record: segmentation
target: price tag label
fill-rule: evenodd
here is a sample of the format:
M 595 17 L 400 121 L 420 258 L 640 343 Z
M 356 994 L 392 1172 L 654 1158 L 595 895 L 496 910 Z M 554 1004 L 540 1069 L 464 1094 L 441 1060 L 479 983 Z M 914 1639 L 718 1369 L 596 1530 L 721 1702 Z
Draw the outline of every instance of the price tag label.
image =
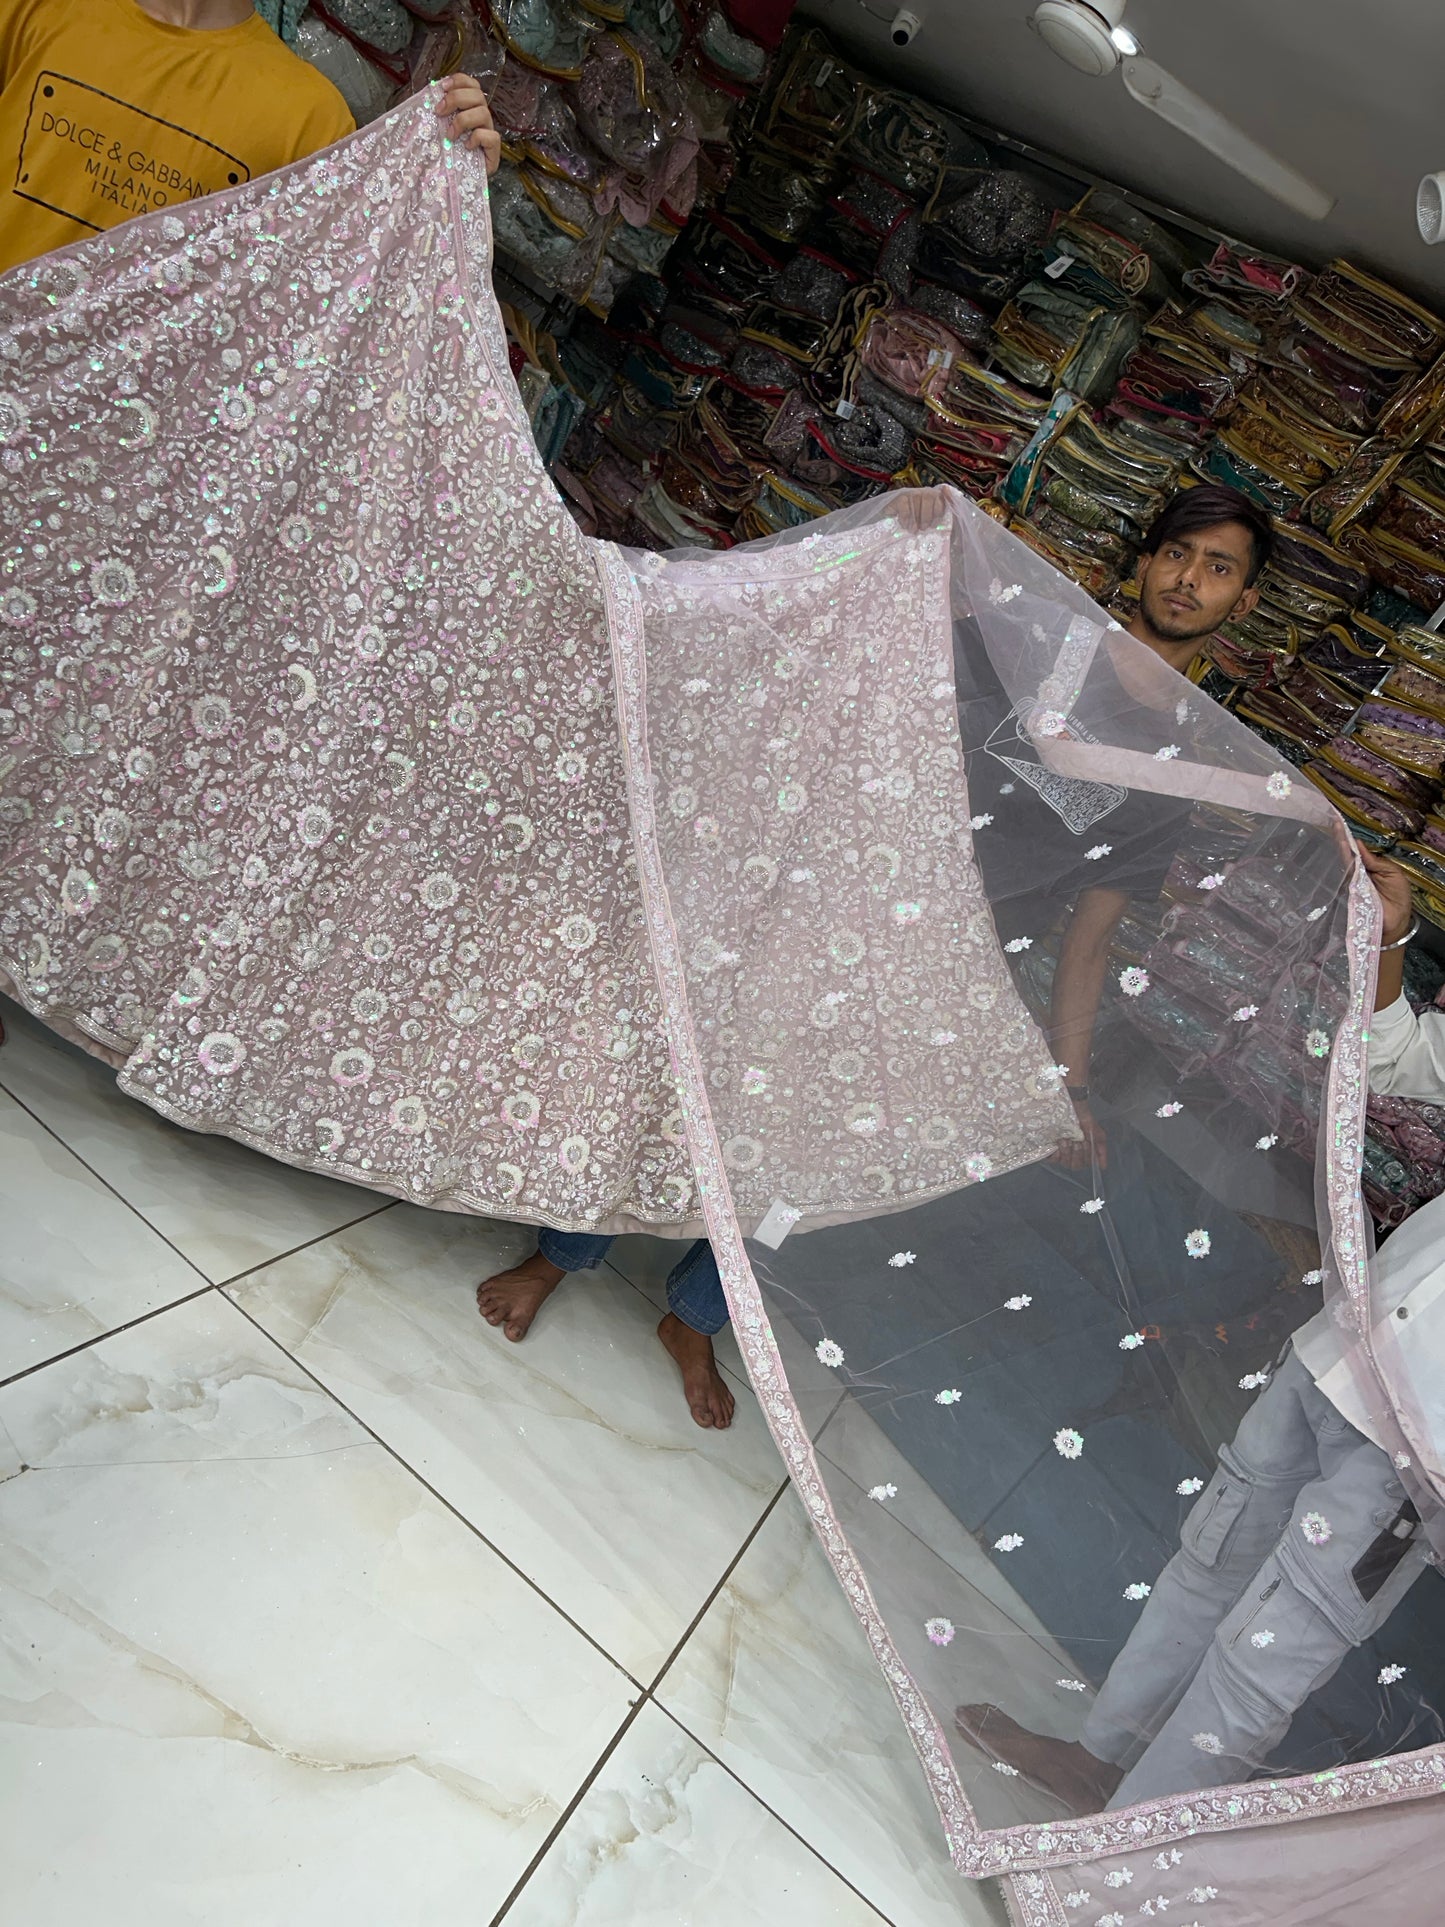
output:
M 774 1250 L 778 1249 L 802 1216 L 800 1209 L 780 1200 L 775 1199 L 753 1235 L 755 1241 Z

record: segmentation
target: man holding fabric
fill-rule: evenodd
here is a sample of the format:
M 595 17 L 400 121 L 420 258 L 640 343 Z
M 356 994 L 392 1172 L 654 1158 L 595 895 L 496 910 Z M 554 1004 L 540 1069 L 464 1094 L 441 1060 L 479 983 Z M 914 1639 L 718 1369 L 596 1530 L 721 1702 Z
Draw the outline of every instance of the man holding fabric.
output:
M 238 185 L 305 157 L 354 131 L 351 113 L 332 84 L 284 45 L 244 0 L 0 0 L 0 272 L 148 213 Z M 456 116 L 457 137 L 484 151 L 491 172 L 501 151 L 479 83 L 454 76 L 438 111 Z

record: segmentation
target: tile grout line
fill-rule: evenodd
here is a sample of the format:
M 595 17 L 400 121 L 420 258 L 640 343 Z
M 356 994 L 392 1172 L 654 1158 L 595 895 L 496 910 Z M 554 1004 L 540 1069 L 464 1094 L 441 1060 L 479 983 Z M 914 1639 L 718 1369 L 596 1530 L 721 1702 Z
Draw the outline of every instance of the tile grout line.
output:
M 52 1139 L 130 1213 L 210 1287 L 216 1282 L 207 1277 L 201 1267 L 146 1218 L 143 1213 L 98 1171 L 37 1112 L 0 1078 L 0 1089 L 28 1117 Z
M 344 1412 L 448 1513 L 495 1556 L 582 1639 L 644 1696 L 647 1690 L 633 1674 L 508 1555 L 394 1447 L 342 1399 L 328 1384 L 242 1305 L 223 1291 L 227 1303 L 295 1365 L 318 1390 Z
M 770 1499 L 711 1590 L 648 1686 L 639 1686 L 639 1698 L 594 1763 L 488 1926 L 499 1927 L 551 1850 L 585 1796 L 645 1705 L 652 1704 L 666 1717 L 670 1717 L 654 1699 L 655 1690 L 732 1575 L 738 1563 L 778 1503 L 789 1482 L 785 1479 Z

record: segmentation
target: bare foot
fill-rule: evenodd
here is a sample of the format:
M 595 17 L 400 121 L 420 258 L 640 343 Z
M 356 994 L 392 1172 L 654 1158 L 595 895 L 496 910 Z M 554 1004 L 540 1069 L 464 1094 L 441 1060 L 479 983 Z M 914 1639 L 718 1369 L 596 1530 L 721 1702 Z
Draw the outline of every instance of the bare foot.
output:
M 695 1331 L 669 1312 L 658 1326 L 658 1336 L 682 1372 L 685 1397 L 694 1420 L 701 1428 L 726 1429 L 731 1425 L 736 1403 L 717 1367 L 711 1338 Z
M 1096 1758 L 1084 1745 L 1034 1733 L 991 1704 L 972 1704 L 956 1708 L 955 1725 L 963 1737 L 993 1759 L 1014 1767 L 1030 1784 L 1056 1798 L 1077 1816 L 1102 1812 L 1124 1777 L 1122 1769 Z
M 539 1253 L 521 1264 L 482 1282 L 476 1294 L 479 1311 L 488 1324 L 501 1327 L 509 1341 L 519 1342 L 525 1337 L 540 1307 L 566 1273 Z

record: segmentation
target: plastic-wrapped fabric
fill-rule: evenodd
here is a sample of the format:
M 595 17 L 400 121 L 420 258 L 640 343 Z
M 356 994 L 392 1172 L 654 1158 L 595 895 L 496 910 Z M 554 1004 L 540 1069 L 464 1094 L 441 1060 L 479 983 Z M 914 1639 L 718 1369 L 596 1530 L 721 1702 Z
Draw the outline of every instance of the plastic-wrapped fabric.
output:
M 339 33 L 324 24 L 314 13 L 308 11 L 296 28 L 295 51 L 326 77 L 340 92 L 358 126 L 364 125 L 383 113 L 397 92 L 398 78 L 384 72 Z
M 326 11 L 351 34 L 384 54 L 396 56 L 410 45 L 413 29 L 413 19 L 399 0 L 327 0 Z
M 597 22 L 567 4 L 567 0 L 490 0 L 489 11 L 493 28 L 508 50 L 544 73 L 563 80 L 575 80 L 580 76 L 588 48 L 597 30 Z
M 1420 1346 L 1386 1314 L 1392 1245 L 1374 1262 L 1359 1188 L 1376 904 L 1349 837 L 1318 790 L 962 497 L 895 492 L 833 518 L 781 476 L 766 484 L 751 526 L 796 525 L 768 545 L 660 556 L 585 541 L 540 469 L 493 300 L 484 170 L 419 103 L 283 174 L 125 226 L 2 281 L 5 753 L 0 768 L 0 970 L 28 1008 L 118 1066 L 121 1087 L 181 1123 L 236 1137 L 301 1166 L 435 1204 L 590 1229 L 636 1224 L 710 1235 L 760 1409 L 901 1708 L 961 1873 L 1009 1876 L 1021 1920 L 1057 1922 L 1067 1893 L 1192 1919 L 1201 1882 L 1231 1895 L 1218 1920 L 1280 1919 L 1343 1883 L 1372 1927 L 1429 1919 L 1441 1804 L 1441 1579 L 1422 1559 L 1445 1473 Z M 1060 1066 L 1044 997 L 1059 930 L 1082 891 L 1126 898 L 1089 1064 Z M 996 1738 L 1003 1719 L 1132 1754 L 1128 1803 L 1070 1811 L 1013 1768 Z M 1174 1719 L 1184 1550 L 1245 1686 L 1217 1726 L 1196 1717 L 1210 1637 Z M 1322 1454 L 1239 1535 L 1248 1440 L 1304 1415 Z M 1336 1312 L 1328 1395 L 1287 1346 L 1323 1306 Z M 1091 1164 L 1063 1081 L 1084 1071 L 1108 1156 Z M 1328 1415 L 1332 1397 L 1362 1400 L 1357 1444 Z

